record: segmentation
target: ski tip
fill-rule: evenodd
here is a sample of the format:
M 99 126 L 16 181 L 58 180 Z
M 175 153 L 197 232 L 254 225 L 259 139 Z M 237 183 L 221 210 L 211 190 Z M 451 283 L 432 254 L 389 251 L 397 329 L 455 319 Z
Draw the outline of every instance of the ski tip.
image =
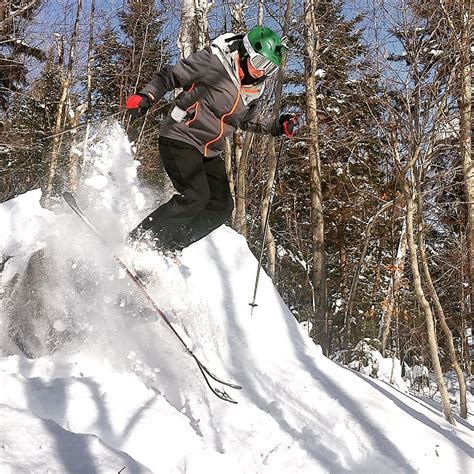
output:
M 235 400 L 228 394 L 224 391 L 218 390 L 220 389 L 215 389 L 214 393 L 218 396 L 217 397 L 224 401 L 234 404 L 238 404 L 239 403 Z

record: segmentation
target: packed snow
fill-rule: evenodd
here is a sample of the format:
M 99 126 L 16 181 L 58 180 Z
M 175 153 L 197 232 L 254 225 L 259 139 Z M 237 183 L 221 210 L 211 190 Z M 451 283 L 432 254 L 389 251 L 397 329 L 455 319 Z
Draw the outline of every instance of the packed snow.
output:
M 144 245 L 129 247 L 123 236 L 167 195 L 156 197 L 137 182 L 137 166 L 121 126 L 114 124 L 88 152 L 87 179 L 75 196 L 107 241 L 105 247 L 63 202 L 54 212 L 40 207 L 40 190 L 35 190 L 0 205 L 0 387 L 0 472 L 105 473 L 343 473 L 472 473 L 472 426 L 458 418 L 455 428 L 444 420 L 438 405 L 416 398 L 384 382 L 329 361 L 298 324 L 266 275 L 261 274 L 255 311 L 250 313 L 257 263 L 243 238 L 225 225 L 183 251 L 179 264 Z M 151 295 L 195 354 L 218 376 L 242 385 L 242 390 L 225 389 L 239 404 L 226 403 L 213 395 L 204 383 L 196 363 L 113 259 L 114 253 L 145 278 Z

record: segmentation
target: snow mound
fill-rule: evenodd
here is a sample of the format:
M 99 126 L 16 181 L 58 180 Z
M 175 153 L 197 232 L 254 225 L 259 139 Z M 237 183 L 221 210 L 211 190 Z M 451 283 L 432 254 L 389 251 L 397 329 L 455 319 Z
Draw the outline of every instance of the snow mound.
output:
M 2 444 L 0 457 L 2 473 L 6 474 L 22 472 L 65 472 L 76 473 L 83 472 L 106 473 L 123 471 L 133 473 L 145 473 L 151 471 L 132 459 L 124 453 L 120 453 L 108 447 L 94 435 L 76 434 L 63 428 L 51 420 L 39 418 L 24 410 L 16 410 L 8 406 L 0 406 L 0 428 L 2 432 L 1 440 Z
M 466 473 L 472 465 L 471 426 L 461 420 L 455 428 L 446 422 L 439 410 L 384 383 L 342 367 L 324 357 L 299 326 L 266 275 L 261 276 L 254 314 L 249 314 L 257 263 L 243 238 L 225 226 L 183 251 L 180 266 L 146 247 L 129 248 L 122 238 L 156 203 L 151 200 L 151 194 L 137 183 L 135 162 L 121 127 L 111 127 L 107 139 L 93 148 L 87 182 L 77 194 L 78 201 L 110 244 L 105 248 L 66 206 L 55 213 L 41 209 L 37 190 L 0 205 L 0 259 L 3 263 L 0 300 L 0 465 L 2 472 L 120 472 L 142 472 L 177 473 L 378 473 L 437 472 Z M 113 254 L 147 275 L 147 289 L 198 357 L 216 374 L 243 385 L 241 391 L 227 389 L 238 402 L 236 406 L 217 399 L 204 384 L 196 364 L 114 261 Z

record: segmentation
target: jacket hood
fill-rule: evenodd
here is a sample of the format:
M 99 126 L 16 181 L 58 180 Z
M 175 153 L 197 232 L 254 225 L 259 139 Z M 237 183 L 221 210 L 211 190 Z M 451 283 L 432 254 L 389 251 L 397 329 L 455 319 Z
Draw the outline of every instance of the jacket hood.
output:
M 244 35 L 229 33 L 225 33 L 214 39 L 211 44 L 211 50 L 212 54 L 216 55 L 224 67 L 227 73 L 234 83 L 240 90 L 242 100 L 245 105 L 257 99 L 263 94 L 265 86 L 265 82 L 251 85 L 242 85 L 239 75 L 239 54 L 235 43 L 242 41 Z

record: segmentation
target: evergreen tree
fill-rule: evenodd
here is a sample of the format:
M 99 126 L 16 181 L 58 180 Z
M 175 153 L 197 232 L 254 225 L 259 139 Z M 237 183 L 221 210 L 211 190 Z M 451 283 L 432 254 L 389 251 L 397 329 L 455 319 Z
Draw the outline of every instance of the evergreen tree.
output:
M 37 101 L 28 95 L 28 90 L 31 85 L 27 81 L 29 69 L 27 65 L 31 60 L 44 61 L 45 55 L 41 49 L 31 46 L 29 37 L 28 28 L 42 2 L 12 1 L 3 1 L 0 6 L 0 35 L 2 39 L 0 43 L 0 115 L 0 159 L 2 166 L 0 177 L 0 202 L 13 197 L 17 194 L 25 191 L 36 184 L 41 166 L 37 160 L 38 154 L 35 141 L 42 128 L 43 122 L 36 120 L 39 105 Z M 31 131 L 38 131 L 38 134 L 32 134 Z
M 2 39 L 0 43 L 0 109 L 5 109 L 8 105 L 8 100 L 12 93 L 20 91 L 26 84 L 26 77 L 28 70 L 26 64 L 27 58 L 34 58 L 41 61 L 44 60 L 44 52 L 28 43 L 25 36 L 25 32 L 29 23 L 34 16 L 41 2 L 14 1 L 8 0 L 1 3 L 0 10 L 0 35 Z
M 118 31 L 109 24 L 100 35 L 96 47 L 95 77 L 94 86 L 97 103 L 101 111 L 109 112 L 118 111 L 120 106 L 123 106 L 127 97 L 138 90 L 151 79 L 153 72 L 166 64 L 169 58 L 168 51 L 168 41 L 163 38 L 163 12 L 157 10 L 153 0 L 130 0 L 126 8 L 118 13 L 119 25 Z
M 168 40 L 163 37 L 163 12 L 156 9 L 154 0 L 130 0 L 125 9 L 118 14 L 118 30 L 108 25 L 98 39 L 95 50 L 95 72 L 93 84 L 94 110 L 101 115 L 117 112 L 124 109 L 126 99 L 129 95 L 138 91 L 152 78 L 153 72 L 165 65 L 169 61 Z M 145 179 L 152 175 L 158 164 L 158 148 L 157 143 L 159 118 L 163 117 L 162 105 L 151 110 L 145 119 L 135 121 L 129 128 L 129 136 L 138 143 L 138 159 L 143 163 L 141 170 Z
M 378 77 L 374 75 L 372 66 L 366 57 L 367 51 L 362 42 L 361 15 L 350 20 L 344 19 L 342 1 L 320 1 L 316 15 L 320 20 L 318 87 L 318 116 L 320 123 L 320 134 L 325 228 L 327 251 L 328 293 L 334 342 L 333 350 L 338 348 L 338 334 L 345 328 L 344 313 L 348 292 L 360 252 L 361 237 L 368 219 L 377 211 L 389 185 L 385 180 L 382 166 L 384 158 L 375 133 L 375 122 L 382 116 L 378 100 L 379 93 Z M 310 277 L 311 257 L 309 167 L 304 126 L 299 135 L 302 139 L 290 143 L 286 158 L 281 165 L 279 173 L 278 203 L 272 211 L 272 225 L 280 251 L 278 287 L 300 320 L 307 320 L 312 313 L 312 289 Z M 290 68 L 287 77 L 287 90 L 285 106 L 290 110 L 305 110 L 305 98 L 300 65 L 304 50 L 294 46 L 290 55 Z M 363 330 L 372 324 L 371 335 L 376 334 L 376 320 L 371 313 L 374 285 L 368 280 L 361 287 L 357 297 L 357 312 L 363 316 L 353 320 L 360 328 L 351 336 L 356 343 Z M 382 242 L 376 237 L 383 233 L 376 230 L 368 252 L 369 272 L 375 273 L 381 245 L 387 247 L 387 235 L 383 234 Z M 292 33 L 295 45 L 302 44 L 299 27 L 295 26 Z M 381 299 L 380 288 L 377 288 L 377 298 Z M 345 257 L 340 255 L 342 246 Z

